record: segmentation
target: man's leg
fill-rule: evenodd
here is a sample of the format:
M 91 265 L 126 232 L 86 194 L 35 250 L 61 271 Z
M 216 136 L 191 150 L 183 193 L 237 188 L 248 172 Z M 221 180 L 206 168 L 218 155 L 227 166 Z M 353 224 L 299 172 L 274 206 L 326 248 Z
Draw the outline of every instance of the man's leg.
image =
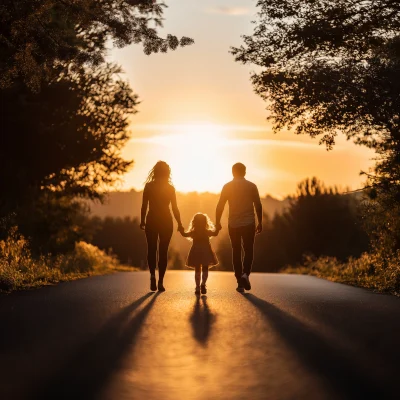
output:
M 242 234 L 244 253 L 244 262 L 243 260 L 244 268 L 244 272 L 241 279 L 242 286 L 247 290 L 251 290 L 251 286 L 249 276 L 251 272 L 253 260 L 254 252 L 255 225 L 249 225 L 251 226 L 246 226 L 242 228 Z
M 243 272 L 249 276 L 251 272 L 253 262 L 254 254 L 255 225 L 250 225 L 242 228 L 243 247 L 244 251 Z
M 229 227 L 229 234 L 231 242 L 232 248 L 232 259 L 235 276 L 237 280 L 238 284 L 240 284 L 240 280 L 243 272 L 242 257 L 242 246 L 241 239 L 240 228 L 233 228 Z

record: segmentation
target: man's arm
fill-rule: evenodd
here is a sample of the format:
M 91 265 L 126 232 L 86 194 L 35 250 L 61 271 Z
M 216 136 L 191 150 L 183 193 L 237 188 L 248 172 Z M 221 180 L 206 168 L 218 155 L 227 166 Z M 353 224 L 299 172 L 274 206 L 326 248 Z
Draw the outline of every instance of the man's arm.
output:
M 258 222 L 258 224 L 256 228 L 256 233 L 258 234 L 262 232 L 262 223 L 263 215 L 261 199 L 260 200 L 259 192 L 257 187 L 255 187 L 255 189 L 254 200 L 253 200 L 256 213 Z
M 220 198 L 217 205 L 216 210 L 216 228 L 218 231 L 223 228 L 222 227 L 220 222 L 224 209 L 225 205 L 227 201 L 227 191 L 225 186 L 224 186 L 221 192 Z

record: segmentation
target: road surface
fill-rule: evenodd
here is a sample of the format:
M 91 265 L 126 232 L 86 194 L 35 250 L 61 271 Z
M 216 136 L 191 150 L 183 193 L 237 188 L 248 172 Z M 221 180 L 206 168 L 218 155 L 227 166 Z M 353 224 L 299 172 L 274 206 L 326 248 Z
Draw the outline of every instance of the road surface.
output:
M 207 296 L 194 296 L 193 272 L 167 271 L 165 293 L 148 293 L 149 275 L 144 272 L 125 273 L 91 278 L 32 291 L 22 292 L 0 297 L 0 399 L 102 399 L 106 400 L 151 399 L 278 399 L 399 399 L 400 349 L 400 299 L 318 279 L 314 277 L 272 274 L 255 274 L 251 275 L 253 288 L 249 294 L 236 293 L 233 273 L 210 271 Z

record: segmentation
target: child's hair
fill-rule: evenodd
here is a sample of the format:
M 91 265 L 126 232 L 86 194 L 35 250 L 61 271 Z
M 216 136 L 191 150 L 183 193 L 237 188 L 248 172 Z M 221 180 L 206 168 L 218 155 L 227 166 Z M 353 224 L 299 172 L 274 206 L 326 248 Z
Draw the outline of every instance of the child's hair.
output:
M 212 222 L 208 216 L 207 214 L 200 213 L 196 213 L 193 217 L 189 225 L 189 227 L 188 231 L 191 232 L 202 230 L 214 230 L 215 228 Z

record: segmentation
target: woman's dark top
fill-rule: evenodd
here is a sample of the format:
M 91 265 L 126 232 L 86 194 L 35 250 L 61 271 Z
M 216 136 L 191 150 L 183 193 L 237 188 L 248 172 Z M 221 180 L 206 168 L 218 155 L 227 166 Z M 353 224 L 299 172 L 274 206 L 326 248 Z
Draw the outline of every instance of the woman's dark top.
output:
M 144 221 L 148 204 L 149 210 L 146 219 L 146 227 L 160 227 L 164 228 L 172 226 L 172 216 L 169 207 L 171 203 L 173 207 L 176 206 L 176 196 L 174 187 L 167 182 L 160 182 L 155 181 L 146 183 L 143 194 L 142 217 L 142 221 Z

